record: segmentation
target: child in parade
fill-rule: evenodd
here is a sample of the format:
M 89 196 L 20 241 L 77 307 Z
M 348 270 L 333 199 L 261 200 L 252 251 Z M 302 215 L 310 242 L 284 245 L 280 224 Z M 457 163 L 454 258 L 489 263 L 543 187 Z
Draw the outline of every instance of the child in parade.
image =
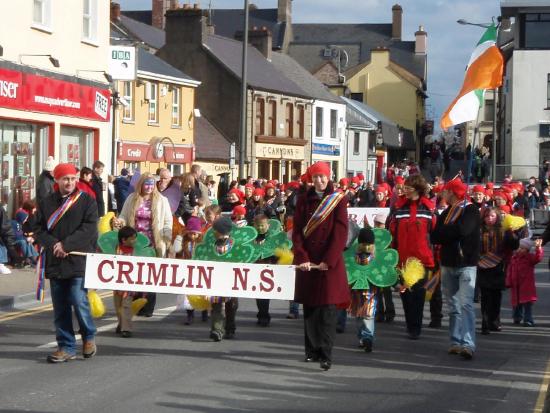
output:
M 202 231 L 203 235 L 210 228 L 216 219 L 218 219 L 221 213 L 221 207 L 218 205 L 211 205 L 207 207 L 206 207 L 204 211 L 204 217 L 205 223 L 203 224 Z
M 537 298 L 534 273 L 535 267 L 543 258 L 542 239 L 538 239 L 534 242 L 527 238 L 524 238 L 519 241 L 519 247 L 513 254 L 507 269 L 506 278 L 506 287 L 510 288 L 510 292 L 511 304 L 513 308 L 513 318 L 514 324 L 519 324 L 523 321 L 524 327 L 531 327 L 535 326 L 532 314 L 532 307 Z M 529 252 L 534 247 L 534 253 Z
M 248 223 L 246 219 L 246 209 L 243 205 L 238 205 L 233 208 L 231 218 L 234 224 L 238 227 L 243 227 L 248 225 Z

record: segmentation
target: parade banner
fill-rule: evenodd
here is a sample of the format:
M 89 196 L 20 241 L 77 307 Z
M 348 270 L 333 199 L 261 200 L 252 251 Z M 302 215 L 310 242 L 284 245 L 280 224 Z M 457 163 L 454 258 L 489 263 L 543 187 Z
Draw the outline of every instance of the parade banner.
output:
M 357 224 L 361 227 L 363 227 L 363 223 L 365 218 L 366 217 L 370 226 L 374 228 L 374 216 L 378 214 L 383 214 L 388 217 L 390 210 L 389 208 L 348 208 L 348 217 L 349 221 L 355 222 Z
M 85 279 L 85 288 L 142 292 L 149 292 L 214 296 L 290 300 L 294 299 L 295 266 L 289 265 L 253 264 L 140 257 L 94 253 L 87 255 Z

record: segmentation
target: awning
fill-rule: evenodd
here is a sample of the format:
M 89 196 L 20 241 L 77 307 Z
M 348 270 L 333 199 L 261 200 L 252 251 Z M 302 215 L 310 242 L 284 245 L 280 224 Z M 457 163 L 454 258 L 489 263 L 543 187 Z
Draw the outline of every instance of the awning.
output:
M 146 161 L 153 162 L 162 162 L 178 164 L 187 164 L 194 162 L 194 146 L 173 145 L 169 142 L 161 143 L 162 149 L 153 144 L 142 142 L 138 142 L 120 141 L 118 147 L 117 160 L 121 161 L 140 162 Z

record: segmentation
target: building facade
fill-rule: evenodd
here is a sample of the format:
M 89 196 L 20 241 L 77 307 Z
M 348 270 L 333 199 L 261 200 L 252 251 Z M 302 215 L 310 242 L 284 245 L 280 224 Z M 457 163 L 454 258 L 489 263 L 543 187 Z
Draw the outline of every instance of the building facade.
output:
M 3 51 L 0 60 L 0 83 L 4 86 L 0 94 L 0 145 L 2 164 L 0 180 L 2 206 L 12 211 L 25 200 L 35 198 L 35 179 L 40 173 L 47 157 L 52 155 L 57 162 L 71 162 L 78 167 L 91 166 L 94 160 L 103 159 L 107 167 L 105 173 L 109 170 L 112 150 L 111 127 L 111 93 L 105 75 L 108 65 L 109 29 L 109 4 L 98 0 L 77 1 L 69 0 L 39 0 L 32 2 L 22 2 L 15 7 L 9 2 L 0 3 L 0 14 L 10 17 L 4 20 L 0 42 Z

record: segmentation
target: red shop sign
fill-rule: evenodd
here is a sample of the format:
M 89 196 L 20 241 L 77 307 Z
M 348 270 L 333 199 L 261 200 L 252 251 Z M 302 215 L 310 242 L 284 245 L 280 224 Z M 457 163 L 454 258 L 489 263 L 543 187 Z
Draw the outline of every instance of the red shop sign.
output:
M 0 68 L 0 107 L 29 111 L 33 111 L 103 121 L 109 121 L 110 111 L 110 93 L 109 89 L 103 89 L 31 74 Z
M 155 158 L 155 150 L 152 145 L 145 143 L 129 143 L 124 141 L 119 143 L 118 149 L 117 160 L 122 161 L 126 161 L 141 162 L 146 161 L 153 162 L 182 163 L 191 163 L 194 161 L 193 152 L 194 154 L 193 147 L 184 147 L 168 145 L 163 145 L 163 155 L 158 158 Z

